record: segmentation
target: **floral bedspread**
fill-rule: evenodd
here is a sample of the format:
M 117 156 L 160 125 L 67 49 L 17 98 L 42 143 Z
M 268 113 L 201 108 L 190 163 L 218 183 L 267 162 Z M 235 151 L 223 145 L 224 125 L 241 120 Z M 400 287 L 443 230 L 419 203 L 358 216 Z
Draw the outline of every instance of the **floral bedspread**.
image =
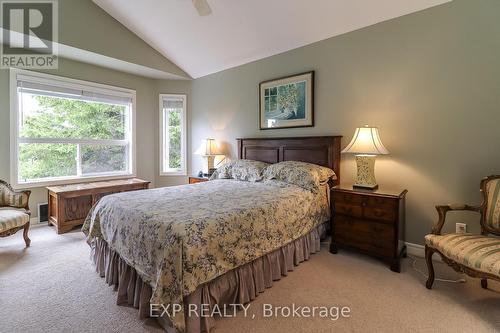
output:
M 90 243 L 96 237 L 104 239 L 110 248 L 118 253 L 153 289 L 151 304 L 182 304 L 183 298 L 193 292 L 199 286 L 230 270 L 247 263 L 284 245 L 306 234 L 316 226 L 329 219 L 330 212 L 327 188 L 316 194 L 302 188 L 275 180 L 263 182 L 252 182 L 221 179 L 196 184 L 120 193 L 104 197 L 93 207 L 82 228 Z M 178 330 L 184 331 L 184 316 L 182 311 L 170 320 Z

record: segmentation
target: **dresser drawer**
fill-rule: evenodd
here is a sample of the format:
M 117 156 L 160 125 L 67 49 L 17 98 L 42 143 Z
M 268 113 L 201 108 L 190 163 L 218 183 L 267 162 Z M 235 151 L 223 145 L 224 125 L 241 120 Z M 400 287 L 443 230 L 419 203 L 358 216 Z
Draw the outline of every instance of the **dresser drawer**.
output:
M 334 223 L 335 233 L 335 242 L 340 244 L 357 248 L 381 256 L 388 257 L 393 256 L 393 248 L 394 230 L 391 225 L 358 219 L 341 215 L 335 215 L 333 223 Z

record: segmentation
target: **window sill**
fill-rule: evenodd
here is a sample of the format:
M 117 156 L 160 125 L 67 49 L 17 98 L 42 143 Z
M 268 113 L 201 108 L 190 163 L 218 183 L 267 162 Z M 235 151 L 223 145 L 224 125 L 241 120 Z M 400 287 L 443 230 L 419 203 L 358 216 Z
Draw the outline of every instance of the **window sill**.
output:
M 187 172 L 161 172 L 160 175 L 162 177 L 188 177 Z
M 26 183 L 18 183 L 14 181 L 12 183 L 13 188 L 16 189 L 39 188 L 52 186 L 63 185 L 101 181 L 136 178 L 136 174 L 122 174 L 118 175 L 112 175 L 94 176 L 75 178 L 62 178 L 50 180 L 42 181 L 38 181 Z

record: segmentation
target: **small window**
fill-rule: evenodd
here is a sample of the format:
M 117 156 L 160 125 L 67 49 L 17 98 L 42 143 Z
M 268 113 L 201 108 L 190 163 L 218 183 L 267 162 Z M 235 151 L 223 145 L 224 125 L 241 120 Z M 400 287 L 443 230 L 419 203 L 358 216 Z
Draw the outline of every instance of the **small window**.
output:
M 11 86 L 12 97 L 12 152 L 13 156 L 12 177 L 13 184 L 20 187 L 41 186 L 69 183 L 82 180 L 102 180 L 134 175 L 133 114 L 135 95 L 134 91 L 82 81 L 26 71 L 12 70 Z
M 186 175 L 186 99 L 186 95 L 182 95 L 160 94 L 160 175 Z

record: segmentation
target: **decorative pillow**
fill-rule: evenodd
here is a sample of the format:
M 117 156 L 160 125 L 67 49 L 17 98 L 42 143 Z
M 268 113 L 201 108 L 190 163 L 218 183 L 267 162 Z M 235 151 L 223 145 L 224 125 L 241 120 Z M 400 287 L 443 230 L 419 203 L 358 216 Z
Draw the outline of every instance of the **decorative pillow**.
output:
M 264 171 L 263 176 L 265 180 L 275 179 L 299 186 L 312 191 L 313 192 L 317 192 L 322 184 L 327 182 L 331 179 L 337 179 L 334 171 L 328 168 L 309 163 L 297 161 L 284 161 L 268 166 Z
M 231 163 L 227 163 L 223 165 L 216 169 L 210 177 L 209 180 L 220 179 L 231 179 L 231 167 L 232 167 Z
M 220 167 L 214 172 L 210 178 L 211 180 L 216 179 L 232 179 L 248 181 L 256 182 L 262 180 L 263 171 L 269 164 L 264 162 L 251 160 L 237 160 L 226 164 Z

